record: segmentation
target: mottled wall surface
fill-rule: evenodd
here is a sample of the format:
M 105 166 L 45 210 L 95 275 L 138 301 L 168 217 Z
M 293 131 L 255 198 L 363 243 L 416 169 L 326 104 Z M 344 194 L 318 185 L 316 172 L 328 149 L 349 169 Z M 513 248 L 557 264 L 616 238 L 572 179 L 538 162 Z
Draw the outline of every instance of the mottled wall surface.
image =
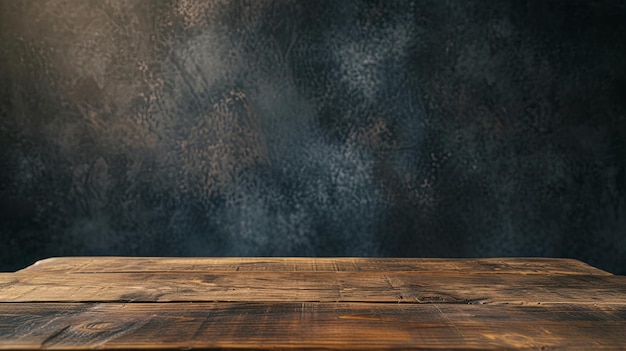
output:
M 622 0 L 504 1 L 437 0 L 411 1 L 222 1 L 115 1 L 7 0 L 0 3 L 0 269 L 14 270 L 43 257 L 63 255 L 326 256 L 536 256 L 575 257 L 616 273 L 626 273 L 626 5 Z

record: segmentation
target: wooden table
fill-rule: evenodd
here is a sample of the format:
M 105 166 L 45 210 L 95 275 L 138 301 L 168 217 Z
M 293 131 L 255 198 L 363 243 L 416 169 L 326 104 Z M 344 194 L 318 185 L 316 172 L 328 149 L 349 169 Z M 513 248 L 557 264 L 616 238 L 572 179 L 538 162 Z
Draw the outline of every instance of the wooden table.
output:
M 46 259 L 15 273 L 0 273 L 0 349 L 359 349 L 502 349 L 561 350 L 626 349 L 626 277 L 613 275 L 575 260 L 562 259 L 430 259 L 300 258 L 167 258 L 78 257 Z

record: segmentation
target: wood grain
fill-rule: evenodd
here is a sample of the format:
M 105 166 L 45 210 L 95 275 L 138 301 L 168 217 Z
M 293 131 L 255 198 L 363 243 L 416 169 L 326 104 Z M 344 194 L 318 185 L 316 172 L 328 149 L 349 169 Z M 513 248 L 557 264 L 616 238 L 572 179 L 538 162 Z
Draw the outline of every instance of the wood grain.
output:
M 506 273 L 525 274 L 604 275 L 612 274 L 588 265 L 580 261 L 571 259 L 533 258 L 496 258 L 474 259 L 432 258 L 271 258 L 147 258 L 125 257 L 57 257 L 39 261 L 19 272 L 31 274 L 48 272 L 69 273 L 117 273 L 154 272 L 172 274 L 192 272 L 237 271 L 251 271 L 260 272 L 273 271 L 280 272 L 284 271 L 307 272 L 363 271 L 386 272 L 396 271 L 477 274 L 501 274 Z
M 185 274 L 129 273 L 15 275 L 10 283 L 0 284 L 0 302 L 97 302 L 110 301 L 115 302 L 236 301 L 279 302 L 283 301 L 306 302 L 361 301 L 372 302 L 423 303 L 537 304 L 541 303 L 614 304 L 626 304 L 626 277 L 621 276 L 547 275 L 485 275 L 453 273 L 439 274 L 427 274 L 408 272 L 239 272 L 189 273 Z
M 152 347 L 157 348 L 215 348 L 312 349 L 328 348 L 339 349 L 469 349 L 496 350 L 511 349 L 544 350 L 566 349 L 579 350 L 602 349 L 620 349 L 624 347 L 623 339 L 614 337 L 623 333 L 626 306 L 583 307 L 573 306 L 535 306 L 409 305 L 355 303 L 230 303 L 153 304 L 80 304 L 0 304 L 0 348 L 8 349 L 14 346 L 34 349 L 42 347 L 49 349 L 91 348 L 124 349 Z
M 0 349 L 234 349 L 439 350 L 626 350 L 626 277 L 609 274 L 578 261 L 557 259 L 467 259 L 261 258 L 79 258 L 49 258 L 16 273 L 0 274 Z

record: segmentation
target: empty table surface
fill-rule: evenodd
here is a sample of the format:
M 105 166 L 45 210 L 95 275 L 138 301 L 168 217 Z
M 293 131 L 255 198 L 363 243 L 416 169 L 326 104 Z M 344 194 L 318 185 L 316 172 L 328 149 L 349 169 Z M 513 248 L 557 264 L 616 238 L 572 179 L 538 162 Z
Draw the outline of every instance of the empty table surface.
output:
M 0 349 L 366 349 L 474 349 L 497 350 L 511 349 L 556 350 L 626 349 L 626 277 L 613 275 L 575 260 L 538 258 L 460 259 L 306 258 L 142 258 L 120 257 L 69 257 L 46 259 L 18 272 L 0 274 Z

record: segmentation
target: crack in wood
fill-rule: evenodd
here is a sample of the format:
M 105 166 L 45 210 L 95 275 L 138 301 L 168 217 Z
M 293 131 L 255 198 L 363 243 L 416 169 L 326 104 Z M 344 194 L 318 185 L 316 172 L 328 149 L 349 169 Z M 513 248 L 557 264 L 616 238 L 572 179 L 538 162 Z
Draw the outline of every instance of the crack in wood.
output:
M 49 336 L 42 341 L 40 345 L 41 348 L 47 348 L 51 345 L 54 340 L 58 338 L 68 330 L 71 326 L 72 325 L 66 325 L 66 326 L 60 329 Z

